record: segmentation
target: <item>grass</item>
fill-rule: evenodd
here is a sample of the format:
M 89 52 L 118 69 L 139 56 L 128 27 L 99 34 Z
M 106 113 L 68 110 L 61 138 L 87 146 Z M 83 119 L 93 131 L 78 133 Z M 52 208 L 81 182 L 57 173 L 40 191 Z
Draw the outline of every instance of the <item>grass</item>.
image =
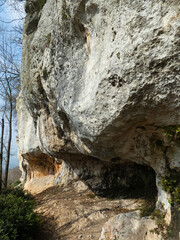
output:
M 94 199 L 96 197 L 95 194 L 87 194 L 87 197 L 91 199 Z

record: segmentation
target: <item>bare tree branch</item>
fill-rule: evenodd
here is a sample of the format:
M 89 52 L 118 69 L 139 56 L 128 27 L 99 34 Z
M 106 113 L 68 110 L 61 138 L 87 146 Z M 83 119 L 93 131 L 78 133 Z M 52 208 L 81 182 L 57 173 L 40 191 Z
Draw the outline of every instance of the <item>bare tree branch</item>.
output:
M 7 38 L 7 34 L 5 38 L 5 36 L 1 36 L 0 47 L 0 94 L 1 112 L 2 110 L 4 116 L 8 123 L 7 145 L 3 146 L 4 149 L 7 149 L 6 160 L 5 174 L 4 181 L 4 186 L 7 187 L 8 175 L 9 166 L 11 153 L 12 129 L 13 119 L 13 111 L 15 110 L 16 100 L 16 95 L 17 97 L 20 81 L 20 63 L 18 60 L 16 52 L 15 54 L 15 50 L 13 47 L 12 38 L 8 38 L 8 41 Z M 2 177 L 0 173 L 0 185 L 2 182 Z
M 4 0 L 3 3 L 0 4 L 0 8 L 1 7 L 6 3 L 6 0 Z
M 0 20 L 1 23 L 10 24 L 17 21 L 21 21 L 25 19 L 24 17 L 22 18 L 14 19 L 9 21 L 5 21 L 1 19 Z

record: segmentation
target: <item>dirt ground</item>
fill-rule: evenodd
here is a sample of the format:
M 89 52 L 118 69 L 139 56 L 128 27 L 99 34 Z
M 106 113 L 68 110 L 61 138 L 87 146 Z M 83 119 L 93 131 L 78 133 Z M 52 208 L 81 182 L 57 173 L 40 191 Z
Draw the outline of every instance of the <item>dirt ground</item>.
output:
M 54 186 L 47 189 L 40 193 L 35 195 L 35 198 L 37 203 L 37 207 L 36 211 L 42 215 L 43 225 L 38 239 L 47 240 L 76 240 L 80 239 L 87 240 L 98 240 L 100 236 L 103 226 L 108 219 L 120 213 L 134 210 L 141 206 L 143 201 L 142 199 L 113 199 L 115 200 L 99 197 L 97 196 L 91 191 L 81 182 L 75 182 L 77 183 L 72 183 L 65 187 Z

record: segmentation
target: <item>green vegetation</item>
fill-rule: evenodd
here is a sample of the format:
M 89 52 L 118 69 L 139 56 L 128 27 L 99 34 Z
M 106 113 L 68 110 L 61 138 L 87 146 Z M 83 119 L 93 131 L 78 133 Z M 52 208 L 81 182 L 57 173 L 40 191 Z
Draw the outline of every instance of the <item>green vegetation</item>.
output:
M 180 211 L 180 188 L 178 178 L 176 180 L 175 176 L 171 175 L 169 175 L 164 178 L 161 178 L 159 185 L 161 185 L 164 191 L 165 191 L 171 195 L 171 199 L 169 199 L 169 203 Z M 167 225 L 167 224 L 165 220 L 166 211 L 165 213 L 163 204 L 161 204 L 160 209 L 156 209 L 151 215 L 151 218 L 155 220 L 156 222 L 157 227 L 151 230 L 152 233 L 155 233 L 159 235 L 161 234 L 164 240 L 165 239 L 169 240 L 170 236 L 172 236 L 173 232 L 172 230 L 172 226 Z
M 142 206 L 139 210 L 140 210 L 140 216 L 142 217 L 151 216 L 152 212 L 153 213 L 155 209 L 155 202 L 153 201 L 149 202 L 151 201 L 148 202 Z
M 9 189 L 3 190 L 1 191 L 0 198 L 0 240 L 31 240 L 35 239 L 35 235 L 36 236 L 41 224 L 40 219 L 40 217 L 34 212 L 35 204 L 35 203 L 30 195 L 26 193 L 21 189 L 15 188 L 17 189 L 10 188 Z
M 116 55 L 119 60 L 120 58 L 120 53 L 119 51 Z
M 165 136 L 167 136 L 169 140 L 175 140 L 179 138 L 180 138 L 180 126 L 178 125 L 169 125 L 171 126 L 166 126 L 162 128 L 162 130 Z
M 21 182 L 22 181 L 18 180 L 11 184 L 12 187 L 14 187 L 18 186 Z
M 91 199 L 94 199 L 96 197 L 95 194 L 89 193 L 91 194 L 87 194 L 87 197 Z
M 39 12 L 41 10 L 46 2 L 46 0 L 37 0 L 36 3 L 36 8 Z
M 169 176 L 164 177 L 166 178 L 161 178 L 160 182 L 159 183 L 163 188 L 163 190 L 167 192 L 171 195 L 171 199 L 169 199 L 169 203 L 173 205 L 176 204 L 178 207 L 179 212 L 180 210 L 180 188 L 177 178 L 176 180 L 173 176 L 169 175 Z
M 163 210 L 157 209 L 152 213 L 151 218 L 152 220 L 153 218 L 156 222 L 157 227 L 151 230 L 151 232 L 156 234 L 158 235 L 160 235 L 164 238 L 162 239 L 168 240 L 172 232 L 172 228 L 166 224 L 165 217 L 165 211 L 162 209 Z
M 49 47 L 51 40 L 51 33 L 50 33 L 45 36 L 47 41 L 46 43 L 47 47 Z
M 68 18 L 66 11 L 67 13 L 66 6 L 64 3 L 62 6 L 62 15 L 63 19 L 67 19 L 67 16 Z

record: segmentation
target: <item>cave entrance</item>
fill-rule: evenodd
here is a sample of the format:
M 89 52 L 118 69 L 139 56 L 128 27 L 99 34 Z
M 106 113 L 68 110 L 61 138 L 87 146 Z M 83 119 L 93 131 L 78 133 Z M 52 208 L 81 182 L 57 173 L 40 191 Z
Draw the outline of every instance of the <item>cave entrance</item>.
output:
M 99 195 L 100 195 L 104 197 L 117 198 L 137 198 L 154 199 L 157 197 L 156 174 L 154 170 L 150 167 L 133 163 L 131 164 L 115 164 L 105 168 L 105 169 L 102 180 L 101 188 L 97 189 L 98 196 Z
M 156 173 L 151 167 L 134 163 L 119 164 L 110 162 L 101 161 L 100 159 L 85 156 L 77 157 L 76 158 L 70 159 L 66 162 L 72 171 L 78 175 L 81 180 L 97 195 L 102 197 L 113 198 L 154 198 L 154 200 L 157 196 Z M 76 161 L 73 160 L 76 159 Z

